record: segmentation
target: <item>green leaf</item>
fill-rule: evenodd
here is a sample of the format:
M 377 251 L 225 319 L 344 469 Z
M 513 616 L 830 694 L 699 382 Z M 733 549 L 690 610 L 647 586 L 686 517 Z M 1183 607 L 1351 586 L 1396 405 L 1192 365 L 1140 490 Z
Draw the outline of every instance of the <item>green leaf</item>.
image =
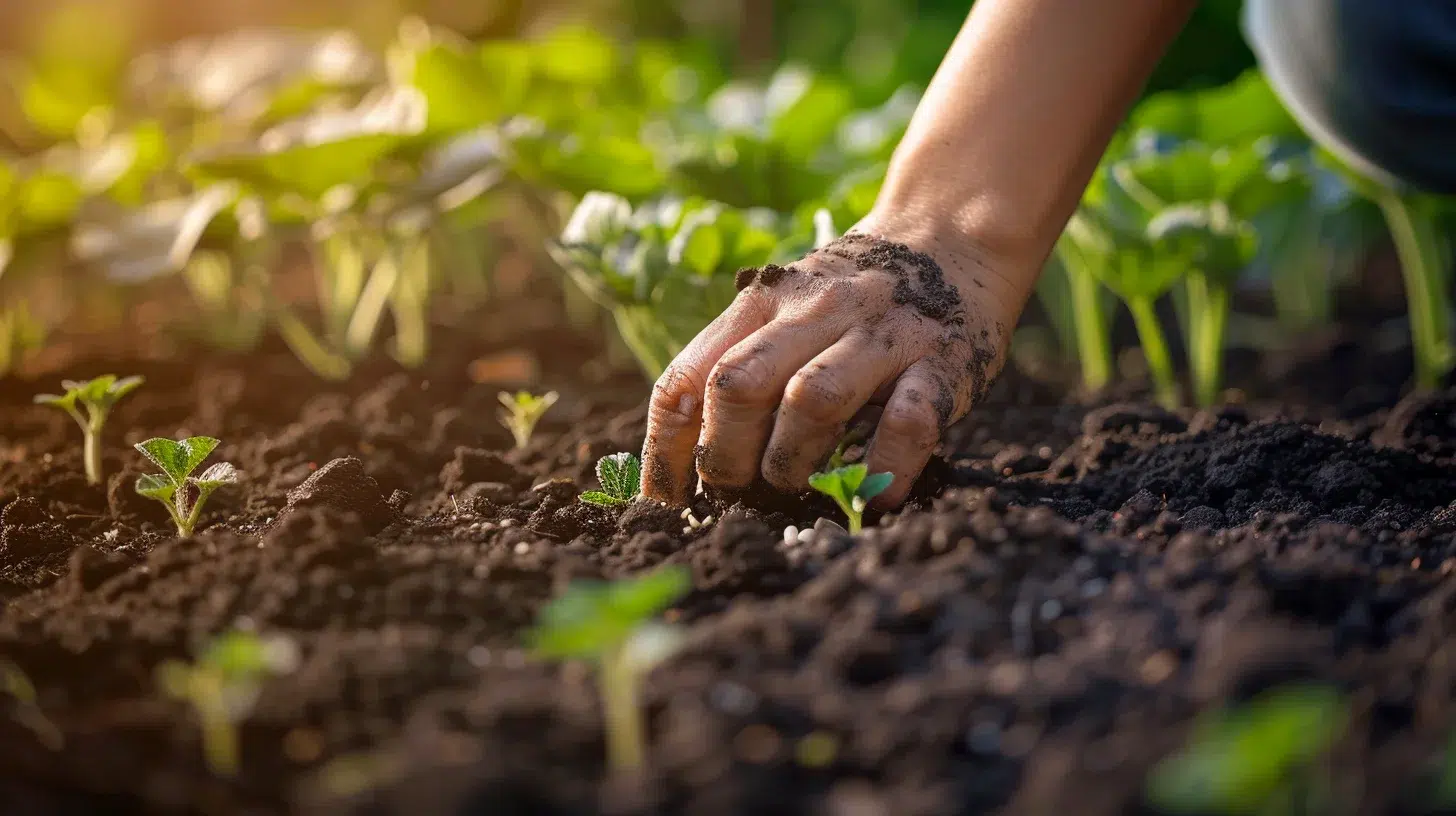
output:
M 857 497 L 867 501 L 884 492 L 893 483 L 894 475 L 888 472 L 883 472 L 866 476 L 855 493 Z
M 427 104 L 427 132 L 450 133 L 472 129 L 502 116 L 515 100 L 498 94 L 500 87 L 479 58 L 447 43 L 433 43 L 430 47 L 415 53 L 410 84 L 421 92 Z
M 1216 145 L 1239 144 L 1266 137 L 1305 138 L 1302 130 L 1283 105 L 1259 69 L 1250 69 L 1233 82 L 1217 88 L 1193 91 L 1169 91 L 1153 95 L 1139 105 L 1128 120 L 1131 131 L 1151 131 Z
M 685 269 L 704 277 L 712 275 L 717 269 L 725 254 L 725 238 L 717 223 L 721 212 L 721 207 L 707 207 L 691 213 L 685 218 L 678 232 L 674 235 L 667 248 L 668 260 L 673 266 Z
M 624 452 L 609 455 L 601 458 L 596 465 L 596 473 L 605 493 L 610 496 L 621 501 L 629 501 L 637 495 L 640 489 L 641 466 L 638 457 L 633 454 Z
M 680 567 L 667 567 L 630 580 L 613 582 L 606 593 L 607 607 L 602 613 L 621 622 L 634 625 L 660 612 L 683 597 L 692 587 L 691 577 L 686 570 Z
M 199 476 L 191 479 L 192 483 L 205 493 L 209 493 L 222 485 L 235 484 L 238 479 L 238 473 L 232 464 L 224 462 L 212 465 Z
M 546 38 L 532 45 L 536 65 L 545 76 L 558 81 L 571 84 L 597 86 L 607 83 L 612 79 L 619 61 L 618 48 L 614 42 L 590 28 L 579 25 L 568 25 L 557 28 Z
M 194 437 L 178 441 L 162 438 L 153 438 L 137 444 L 134 447 L 155 464 L 176 484 L 180 487 L 192 472 L 220 443 L 218 439 L 207 437 Z
M 146 474 L 138 478 L 135 488 L 136 492 L 142 496 L 164 502 L 171 502 L 179 486 L 163 475 L 153 474 Z
M 618 582 L 580 581 L 572 584 L 564 594 L 543 608 L 537 625 L 527 637 L 533 651 L 546 657 L 597 657 L 623 644 L 632 633 L 648 619 L 682 598 L 691 588 L 691 578 L 682 567 L 668 567 L 643 576 Z
M 84 403 L 91 404 L 100 404 L 105 400 L 107 394 L 117 380 L 117 376 L 108 374 L 99 376 L 82 384 L 78 390 L 78 399 Z
M 77 392 L 73 391 L 69 391 L 64 395 L 42 394 L 33 397 L 33 404 L 47 405 L 67 410 L 75 410 L 77 396 Z
M 862 462 L 814 474 L 809 477 L 809 483 L 812 488 L 832 498 L 844 508 L 849 508 L 857 492 L 867 475 L 868 469 Z
M 255 633 L 240 631 L 225 633 L 211 641 L 199 657 L 198 664 L 220 671 L 226 677 L 233 678 L 258 676 L 267 671 L 269 665 L 263 641 Z
M 629 504 L 629 501 L 617 498 L 601 491 L 589 491 L 579 495 L 579 500 L 584 503 L 597 506 L 612 508 L 621 507 Z
M 145 378 L 138 375 L 133 375 L 118 380 L 110 387 L 108 395 L 108 401 L 113 404 L 129 394 L 144 384 Z
M 1214 714 L 1200 724 L 1184 752 L 1156 767 L 1149 781 L 1149 799 L 1158 809 L 1171 813 L 1252 813 L 1269 804 L 1272 796 L 1306 766 L 1328 750 L 1344 728 L 1348 716 L 1346 698 L 1336 689 L 1323 686 L 1297 685 L 1267 691 L 1239 708 Z

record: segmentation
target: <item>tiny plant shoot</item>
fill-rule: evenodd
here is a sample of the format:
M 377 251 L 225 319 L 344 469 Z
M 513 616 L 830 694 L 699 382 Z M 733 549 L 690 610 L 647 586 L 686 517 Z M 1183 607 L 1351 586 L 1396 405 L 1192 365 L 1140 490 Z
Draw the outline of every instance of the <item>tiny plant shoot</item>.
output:
M 597 506 L 613 508 L 626 506 L 638 495 L 640 488 L 641 466 L 637 456 L 626 452 L 608 455 L 600 459 L 596 466 L 596 472 L 602 487 L 602 491 L 589 491 L 580 495 L 580 501 Z
M 869 475 L 866 464 L 857 463 L 814 474 L 809 477 L 809 485 L 814 489 L 830 497 L 837 503 L 848 519 L 848 530 L 852 535 L 862 530 L 862 514 L 869 501 L 887 489 L 893 481 L 893 474 L 887 472 Z
M 136 484 L 136 493 L 163 503 L 175 523 L 180 537 L 190 538 L 207 500 L 214 491 L 224 485 L 237 483 L 237 472 L 232 464 L 226 463 L 213 464 L 199 476 L 192 476 L 193 472 L 219 444 L 219 440 L 208 437 L 194 437 L 178 441 L 156 437 L 134 445 L 138 450 L 162 470 L 162 474 L 148 474 L 139 478 Z
M 585 659 L 596 663 L 602 698 L 610 766 L 621 771 L 641 767 L 645 756 L 644 728 L 638 701 L 638 685 L 643 675 L 674 652 L 681 639 L 676 628 L 663 624 L 651 625 L 648 620 L 682 598 L 692 587 L 687 571 L 679 567 L 670 567 L 636 578 L 609 583 L 592 581 L 579 581 L 542 610 L 538 624 L 528 637 L 530 648 L 540 656 L 557 659 Z
M 529 443 L 535 427 L 544 414 L 554 405 L 559 396 L 554 390 L 538 397 L 525 391 L 519 391 L 514 394 L 502 392 L 497 396 L 503 407 L 499 414 L 500 422 L 512 433 L 517 449 L 525 449 Z
M 53 406 L 66 411 L 82 430 L 84 438 L 84 465 L 88 482 L 94 485 L 102 483 L 103 465 L 101 446 L 101 434 L 110 411 L 116 402 L 143 384 L 144 378 L 135 376 L 118 379 L 115 375 L 103 375 L 87 382 L 63 381 L 62 386 L 66 391 L 64 395 L 42 394 L 34 397 L 34 403 Z
M 297 648 L 292 640 L 282 637 L 263 638 L 252 632 L 236 631 L 220 636 L 209 644 L 194 663 L 171 659 L 157 666 L 156 681 L 159 689 L 168 697 L 188 703 L 196 714 L 202 733 L 204 757 L 210 769 L 219 776 L 232 777 L 239 771 L 240 753 L 237 726 L 249 716 L 260 692 L 263 680 L 271 675 L 291 672 L 298 662 Z
M 44 714 L 39 706 L 35 687 L 29 678 L 19 667 L 5 659 L 0 659 L 0 693 L 11 698 L 14 703 L 14 719 L 34 734 L 45 747 L 53 751 L 58 751 L 63 747 L 64 737 L 59 728 Z
M 1270 690 L 1233 709 L 1216 712 L 1197 725 L 1185 751 L 1156 767 L 1149 778 L 1147 791 L 1150 804 L 1167 814 L 1229 814 L 1276 813 L 1291 816 L 1313 816 L 1330 812 L 1329 774 L 1321 772 L 1320 762 L 1343 730 L 1347 716 L 1346 701 L 1337 689 L 1314 685 L 1293 685 Z

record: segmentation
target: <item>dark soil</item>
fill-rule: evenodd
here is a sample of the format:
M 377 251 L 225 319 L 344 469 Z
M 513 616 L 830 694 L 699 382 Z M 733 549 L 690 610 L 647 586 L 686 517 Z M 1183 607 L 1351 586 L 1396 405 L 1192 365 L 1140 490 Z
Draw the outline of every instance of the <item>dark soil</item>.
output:
M 681 510 L 641 503 L 619 514 L 577 504 L 598 456 L 642 445 L 646 383 L 587 366 L 595 343 L 551 330 L 508 332 L 505 313 L 482 318 L 494 341 L 444 336 L 426 369 L 407 373 L 380 364 L 345 386 L 320 385 L 277 348 L 246 357 L 164 362 L 83 358 L 36 381 L 0 380 L 0 655 L 26 672 L 66 742 L 48 750 L 15 706 L 0 705 L 0 812 L 7 814 L 832 814 L 836 816 L 1008 813 L 1143 814 L 1140 793 L 1150 767 L 1181 745 L 1198 713 L 1290 679 L 1318 679 L 1349 690 L 1351 726 L 1331 757 L 1335 788 L 1355 813 L 1434 813 L 1420 798 L 1428 766 L 1448 739 L 1456 690 L 1456 391 L 1399 401 L 1400 367 L 1343 352 L 1230 366 L 1251 402 L 1213 412 L 1165 413 L 1131 394 L 1087 404 L 1009 370 L 983 405 L 955 427 L 912 504 L 851 540 L 828 531 L 785 545 L 784 526 L 812 527 L 826 506 L 693 508 L 709 524 L 685 535 Z M 607 777 L 596 689 L 585 666 L 542 664 L 521 650 L 521 631 L 572 578 L 626 576 L 668 562 L 689 567 L 696 589 L 668 618 L 687 626 L 688 646 L 646 683 L 652 762 L 633 778 Z M 224 781 L 205 768 L 191 712 L 153 691 L 154 666 L 238 625 L 294 637 L 303 657 L 294 674 L 269 681 L 243 730 L 242 774 Z M 215 496 L 196 539 L 175 541 L 160 509 L 129 490 L 143 466 L 128 445 L 152 435 L 213 434 L 245 479 Z M 146 375 L 149 383 L 117 408 L 107 435 L 108 486 L 86 486 L 72 420 L 28 400 L 57 381 L 105 372 Z M 527 450 L 515 452 L 495 417 L 496 391 L 522 383 L 472 383 L 466 370 L 493 346 L 543 350 L 541 389 L 562 393 Z M 1346 401 L 1326 396 L 1354 370 L 1378 372 Z

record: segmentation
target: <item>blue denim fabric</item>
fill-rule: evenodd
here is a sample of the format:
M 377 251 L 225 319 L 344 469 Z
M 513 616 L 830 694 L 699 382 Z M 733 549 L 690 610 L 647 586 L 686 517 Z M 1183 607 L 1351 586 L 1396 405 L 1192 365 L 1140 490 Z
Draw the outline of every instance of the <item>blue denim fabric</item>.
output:
M 1244 32 L 1273 87 L 1305 129 L 1322 144 L 1360 170 L 1390 185 L 1408 185 L 1434 192 L 1456 193 L 1456 0 L 1247 0 L 1244 10 Z

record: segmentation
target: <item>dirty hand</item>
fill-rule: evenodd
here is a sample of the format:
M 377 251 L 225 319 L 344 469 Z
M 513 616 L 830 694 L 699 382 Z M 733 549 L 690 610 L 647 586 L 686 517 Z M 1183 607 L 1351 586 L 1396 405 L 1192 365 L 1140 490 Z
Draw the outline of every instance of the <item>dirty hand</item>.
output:
M 982 398 L 1000 368 L 1021 301 L 997 272 L 971 252 L 949 251 L 937 242 L 896 243 L 897 234 L 867 231 L 864 226 L 789 266 L 740 273 L 739 293 L 733 304 L 682 351 L 655 385 L 650 405 L 642 484 L 646 497 L 675 504 L 686 503 L 700 475 L 706 487 L 729 491 L 748 487 L 759 474 L 772 486 L 791 492 L 806 491 L 808 477 L 823 466 L 858 413 L 868 405 L 884 406 L 864 458 L 871 472 L 892 472 L 895 482 L 873 502 L 882 509 L 899 506 L 931 456 L 944 429 Z

